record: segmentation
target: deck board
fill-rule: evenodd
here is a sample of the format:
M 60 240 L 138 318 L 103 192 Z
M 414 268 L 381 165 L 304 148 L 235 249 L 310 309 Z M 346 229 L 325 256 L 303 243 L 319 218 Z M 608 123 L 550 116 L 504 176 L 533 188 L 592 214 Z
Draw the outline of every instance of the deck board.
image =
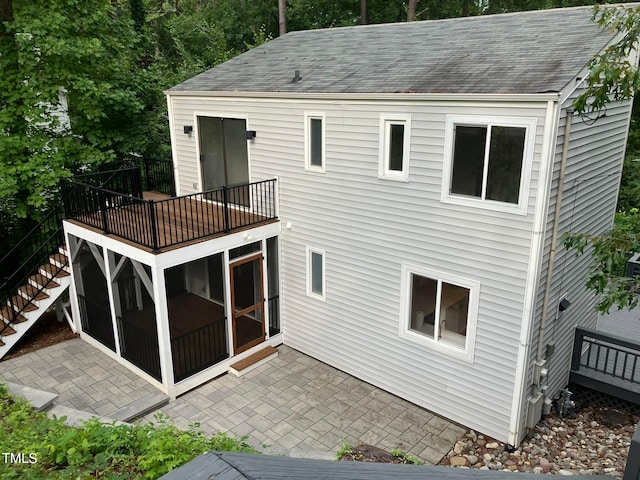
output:
M 102 226 L 105 219 L 108 227 L 108 234 L 116 237 L 124 242 L 149 251 L 154 251 L 151 247 L 154 243 L 153 224 L 149 208 L 154 208 L 156 223 L 157 248 L 156 253 L 162 252 L 225 235 L 231 231 L 241 231 L 262 224 L 277 222 L 277 218 L 261 215 L 244 206 L 228 207 L 228 217 L 225 221 L 223 204 L 183 197 L 172 200 L 169 196 L 155 192 L 144 192 L 143 196 L 144 200 L 154 200 L 153 204 L 144 202 L 107 209 L 106 215 L 99 211 L 91 214 L 78 215 L 72 221 L 103 233 Z

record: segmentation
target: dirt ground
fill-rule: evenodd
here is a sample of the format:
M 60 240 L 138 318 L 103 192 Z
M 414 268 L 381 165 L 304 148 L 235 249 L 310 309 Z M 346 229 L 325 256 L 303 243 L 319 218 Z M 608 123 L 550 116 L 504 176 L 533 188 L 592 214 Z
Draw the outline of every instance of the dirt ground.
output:
M 42 318 L 31 328 L 11 351 L 3 360 L 11 359 L 42 348 L 47 347 L 79 336 L 73 333 L 66 320 L 59 322 L 57 321 L 55 311 L 51 311 L 44 314 Z

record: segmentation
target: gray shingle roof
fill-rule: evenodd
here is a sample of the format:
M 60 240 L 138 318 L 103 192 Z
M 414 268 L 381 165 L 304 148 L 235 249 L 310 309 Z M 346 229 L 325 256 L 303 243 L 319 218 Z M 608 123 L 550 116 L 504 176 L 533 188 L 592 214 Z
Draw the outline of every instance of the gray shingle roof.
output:
M 224 452 L 208 452 L 163 476 L 160 480 L 208 480 L 214 478 L 218 480 L 539 480 L 541 475 L 527 473 L 425 466 L 320 460 Z M 573 476 L 577 480 L 613 480 L 614 477 L 595 475 L 597 476 Z
M 559 91 L 573 79 L 593 55 L 600 51 L 613 36 L 612 32 L 603 32 L 591 19 L 592 7 L 559 9 L 431 21 L 375 25 L 292 32 L 247 52 L 174 87 L 172 91 L 355 93 L 388 93 L 405 92 L 428 93 L 512 93 L 527 94 Z M 302 81 L 292 82 L 295 70 L 299 70 Z

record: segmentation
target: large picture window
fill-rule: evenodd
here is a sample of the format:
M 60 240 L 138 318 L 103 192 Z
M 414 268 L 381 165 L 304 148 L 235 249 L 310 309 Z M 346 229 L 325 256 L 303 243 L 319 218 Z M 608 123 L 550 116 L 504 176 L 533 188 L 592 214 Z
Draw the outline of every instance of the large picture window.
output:
M 396 115 L 392 116 L 382 115 L 380 122 L 380 147 L 379 170 L 379 178 L 403 181 L 408 181 L 409 167 L 409 157 L 411 126 L 411 120 L 409 115 Z
M 403 284 L 402 288 L 404 301 L 401 317 L 401 336 L 468 360 L 472 359 L 472 355 L 477 313 L 478 283 L 422 268 L 403 265 Z
M 447 121 L 445 170 L 443 176 L 443 200 L 454 203 L 471 204 L 499 210 L 526 213 L 526 200 L 534 134 L 535 120 L 523 119 L 486 118 L 463 116 L 450 116 Z

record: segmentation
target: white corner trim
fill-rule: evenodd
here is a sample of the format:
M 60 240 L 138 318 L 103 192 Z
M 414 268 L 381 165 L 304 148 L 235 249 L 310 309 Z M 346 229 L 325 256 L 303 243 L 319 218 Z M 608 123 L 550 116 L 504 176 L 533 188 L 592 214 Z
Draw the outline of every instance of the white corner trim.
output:
M 553 101 L 548 101 L 547 106 L 543 139 L 543 145 L 540 163 L 540 172 L 537 188 L 537 202 L 534 214 L 534 226 L 532 234 L 528 270 L 526 278 L 524 303 L 519 345 L 516 368 L 509 432 L 509 441 L 510 445 L 516 445 L 521 436 L 522 422 L 521 408 L 526 408 L 526 401 L 528 361 L 532 338 L 531 334 L 534 322 L 536 293 L 538 286 L 543 254 L 546 225 L 555 154 L 555 147 L 559 117 L 559 105 Z

